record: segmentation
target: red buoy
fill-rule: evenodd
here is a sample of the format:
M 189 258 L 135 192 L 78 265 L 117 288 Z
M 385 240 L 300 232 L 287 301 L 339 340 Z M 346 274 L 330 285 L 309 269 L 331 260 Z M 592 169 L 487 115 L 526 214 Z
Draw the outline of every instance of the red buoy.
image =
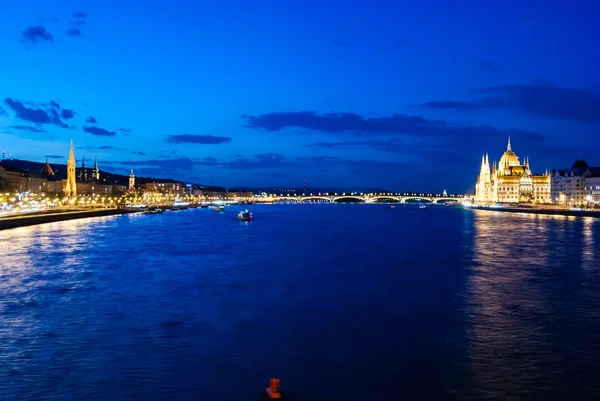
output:
M 280 385 L 280 380 L 276 378 L 271 378 L 269 383 L 269 387 L 266 389 L 267 395 L 268 395 L 270 399 L 280 399 L 281 395 L 279 391 Z

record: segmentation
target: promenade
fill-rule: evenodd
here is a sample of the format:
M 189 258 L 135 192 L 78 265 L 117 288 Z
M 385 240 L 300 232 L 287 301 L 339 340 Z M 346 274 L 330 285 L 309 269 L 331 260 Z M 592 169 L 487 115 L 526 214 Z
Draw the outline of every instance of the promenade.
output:
M 568 209 L 546 208 L 520 207 L 502 207 L 484 206 L 472 205 L 467 208 L 478 210 L 483 210 L 493 212 L 523 213 L 529 214 L 548 215 L 579 217 L 589 217 L 600 218 L 600 210 L 578 209 Z
M 93 209 L 77 209 L 58 209 L 33 212 L 11 214 L 0 217 L 0 230 L 16 228 L 26 226 L 77 219 L 115 215 L 135 212 L 130 210 L 113 208 Z

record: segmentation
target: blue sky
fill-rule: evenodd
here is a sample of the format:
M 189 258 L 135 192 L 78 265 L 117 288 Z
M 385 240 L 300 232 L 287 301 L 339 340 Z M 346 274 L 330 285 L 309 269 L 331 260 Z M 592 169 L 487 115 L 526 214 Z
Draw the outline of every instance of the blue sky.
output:
M 309 186 L 373 186 L 401 190 L 466 192 L 476 180 L 482 153 L 489 152 L 491 161 L 499 159 L 510 134 L 514 151 L 522 158 L 528 156 L 534 172 L 570 166 L 576 157 L 585 157 L 589 163 L 600 165 L 600 52 L 596 43 L 600 35 L 595 18 L 600 12 L 597 2 L 539 1 L 288 1 L 110 1 L 21 1 L 4 4 L 0 20 L 0 44 L 5 58 L 0 65 L 0 149 L 16 158 L 62 163 L 67 159 L 69 138 L 74 138 L 77 158 L 97 159 L 102 169 L 123 173 L 132 168 L 140 175 L 171 177 L 187 181 L 235 186 L 300 186 L 305 178 Z

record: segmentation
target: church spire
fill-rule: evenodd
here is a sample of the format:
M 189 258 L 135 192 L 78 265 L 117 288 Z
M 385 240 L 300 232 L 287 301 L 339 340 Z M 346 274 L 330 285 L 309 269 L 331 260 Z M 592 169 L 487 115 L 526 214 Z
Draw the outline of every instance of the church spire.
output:
M 69 156 L 67 166 L 67 178 L 64 191 L 67 196 L 72 197 L 77 197 L 76 180 L 76 164 L 74 154 L 73 145 L 73 141 L 71 137 Z
M 92 176 L 93 180 L 98 181 L 100 181 L 100 173 L 97 161 L 97 159 L 95 156 L 94 168 L 92 174 Z
M 508 139 L 507 151 L 512 151 L 510 137 L 510 136 L 509 134 Z

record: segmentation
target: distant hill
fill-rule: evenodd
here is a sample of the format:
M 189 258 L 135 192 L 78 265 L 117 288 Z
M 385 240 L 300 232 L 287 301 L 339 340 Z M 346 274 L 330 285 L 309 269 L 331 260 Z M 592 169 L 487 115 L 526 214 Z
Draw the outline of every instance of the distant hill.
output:
M 306 187 L 306 194 L 329 193 L 339 193 L 337 194 L 346 193 L 375 193 L 390 192 L 386 190 L 378 188 L 330 188 L 324 187 L 320 188 L 314 187 Z M 302 195 L 304 192 L 304 188 L 295 188 L 273 187 L 236 187 L 235 190 L 244 191 L 250 191 L 256 194 L 263 193 L 261 192 L 279 194 Z
M 17 159 L 7 159 L 0 161 L 0 165 L 10 171 L 30 172 L 39 173 L 41 172 L 45 163 L 35 162 Z M 101 181 L 112 185 L 116 184 L 119 185 L 128 186 L 129 180 L 129 176 L 112 173 L 102 170 L 100 170 Z M 62 180 L 67 178 L 67 166 L 64 164 L 57 164 L 49 163 L 54 172 L 56 178 Z M 154 182 L 167 183 L 174 183 L 179 181 L 171 179 L 147 177 L 136 177 L 136 184 L 142 184 Z M 91 173 L 92 168 L 85 168 Z

